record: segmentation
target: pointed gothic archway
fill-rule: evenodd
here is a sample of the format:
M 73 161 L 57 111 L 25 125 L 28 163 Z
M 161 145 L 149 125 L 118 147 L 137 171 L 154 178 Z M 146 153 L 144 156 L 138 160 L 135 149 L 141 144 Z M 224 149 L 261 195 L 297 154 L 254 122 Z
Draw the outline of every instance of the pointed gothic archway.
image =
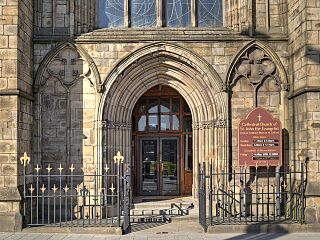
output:
M 198 163 L 204 161 L 206 156 L 214 154 L 219 161 L 225 163 L 227 158 L 227 129 L 226 94 L 222 91 L 223 87 L 223 83 L 218 75 L 212 67 L 205 60 L 188 50 L 176 45 L 164 43 L 154 43 L 139 49 L 123 59 L 117 65 L 108 75 L 104 82 L 105 90 L 100 103 L 98 115 L 98 121 L 101 122 L 98 135 L 98 158 L 102 164 L 111 160 L 116 151 L 120 150 L 126 158 L 131 160 L 131 119 L 134 106 L 140 97 L 149 89 L 159 84 L 168 86 L 176 90 L 186 101 L 190 108 L 192 116 L 193 138 L 193 163 L 194 167 L 193 178 L 193 196 L 196 197 Z

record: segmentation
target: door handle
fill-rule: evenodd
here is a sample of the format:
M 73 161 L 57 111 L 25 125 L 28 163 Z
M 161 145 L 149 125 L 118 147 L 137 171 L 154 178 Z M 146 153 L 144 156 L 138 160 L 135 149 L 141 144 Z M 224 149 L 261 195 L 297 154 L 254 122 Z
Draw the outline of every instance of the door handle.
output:
M 161 161 L 161 172 L 163 172 L 163 163 Z

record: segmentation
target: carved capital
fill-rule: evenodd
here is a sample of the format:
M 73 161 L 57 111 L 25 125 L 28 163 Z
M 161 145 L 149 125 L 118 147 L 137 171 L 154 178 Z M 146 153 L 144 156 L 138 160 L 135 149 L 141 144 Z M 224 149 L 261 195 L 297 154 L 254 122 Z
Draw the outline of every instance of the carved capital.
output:
M 227 127 L 227 123 L 228 121 L 224 119 L 219 119 L 221 120 L 217 120 L 216 123 L 216 127 L 221 128 L 226 128 Z
M 283 84 L 283 90 L 286 91 L 290 91 L 290 83 L 285 83 L 287 84 Z
M 102 93 L 104 89 L 104 85 L 102 84 L 97 84 L 96 86 L 96 90 L 98 93 Z
M 130 123 L 125 122 L 121 122 L 107 121 L 106 126 L 109 129 L 124 130 L 131 130 L 132 126 L 132 124 Z

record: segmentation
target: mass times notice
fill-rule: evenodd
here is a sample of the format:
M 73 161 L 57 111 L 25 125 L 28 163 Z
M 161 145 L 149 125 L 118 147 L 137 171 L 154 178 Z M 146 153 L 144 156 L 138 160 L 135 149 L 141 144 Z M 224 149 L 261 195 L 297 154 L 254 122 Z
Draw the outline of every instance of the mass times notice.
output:
M 282 159 L 282 143 L 281 139 L 282 133 L 281 123 L 279 119 L 274 118 L 270 112 L 263 108 L 254 108 L 247 116 L 246 119 L 240 120 L 238 127 L 238 160 L 240 166 L 276 166 L 281 165 Z

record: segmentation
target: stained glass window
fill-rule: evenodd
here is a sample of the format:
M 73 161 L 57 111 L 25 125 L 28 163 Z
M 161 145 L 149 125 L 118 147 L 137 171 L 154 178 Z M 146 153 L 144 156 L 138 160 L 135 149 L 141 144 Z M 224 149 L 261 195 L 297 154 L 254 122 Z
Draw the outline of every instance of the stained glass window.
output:
M 123 27 L 124 25 L 124 0 L 99 0 L 99 27 L 106 27 L 110 28 L 117 27 Z
M 191 0 L 166 0 L 165 13 L 166 26 L 171 27 L 185 27 L 190 26 L 191 20 Z
M 128 15 L 131 27 L 153 27 L 157 26 L 157 14 L 161 13 L 157 9 L 157 0 L 129 0 L 129 12 L 125 14 L 124 9 L 124 0 L 99 0 L 99 27 L 115 28 L 116 27 L 124 27 L 124 23 L 125 15 Z M 164 22 L 166 27 L 191 27 L 191 0 L 163 0 Z M 223 11 L 222 0 L 196 0 L 196 19 L 198 27 L 219 27 L 223 26 Z
M 220 27 L 223 25 L 222 6 L 222 0 L 197 0 L 197 12 L 198 26 L 201 27 Z
M 134 27 L 151 27 L 156 26 L 156 0 L 132 0 L 130 1 L 131 5 L 131 26 Z

